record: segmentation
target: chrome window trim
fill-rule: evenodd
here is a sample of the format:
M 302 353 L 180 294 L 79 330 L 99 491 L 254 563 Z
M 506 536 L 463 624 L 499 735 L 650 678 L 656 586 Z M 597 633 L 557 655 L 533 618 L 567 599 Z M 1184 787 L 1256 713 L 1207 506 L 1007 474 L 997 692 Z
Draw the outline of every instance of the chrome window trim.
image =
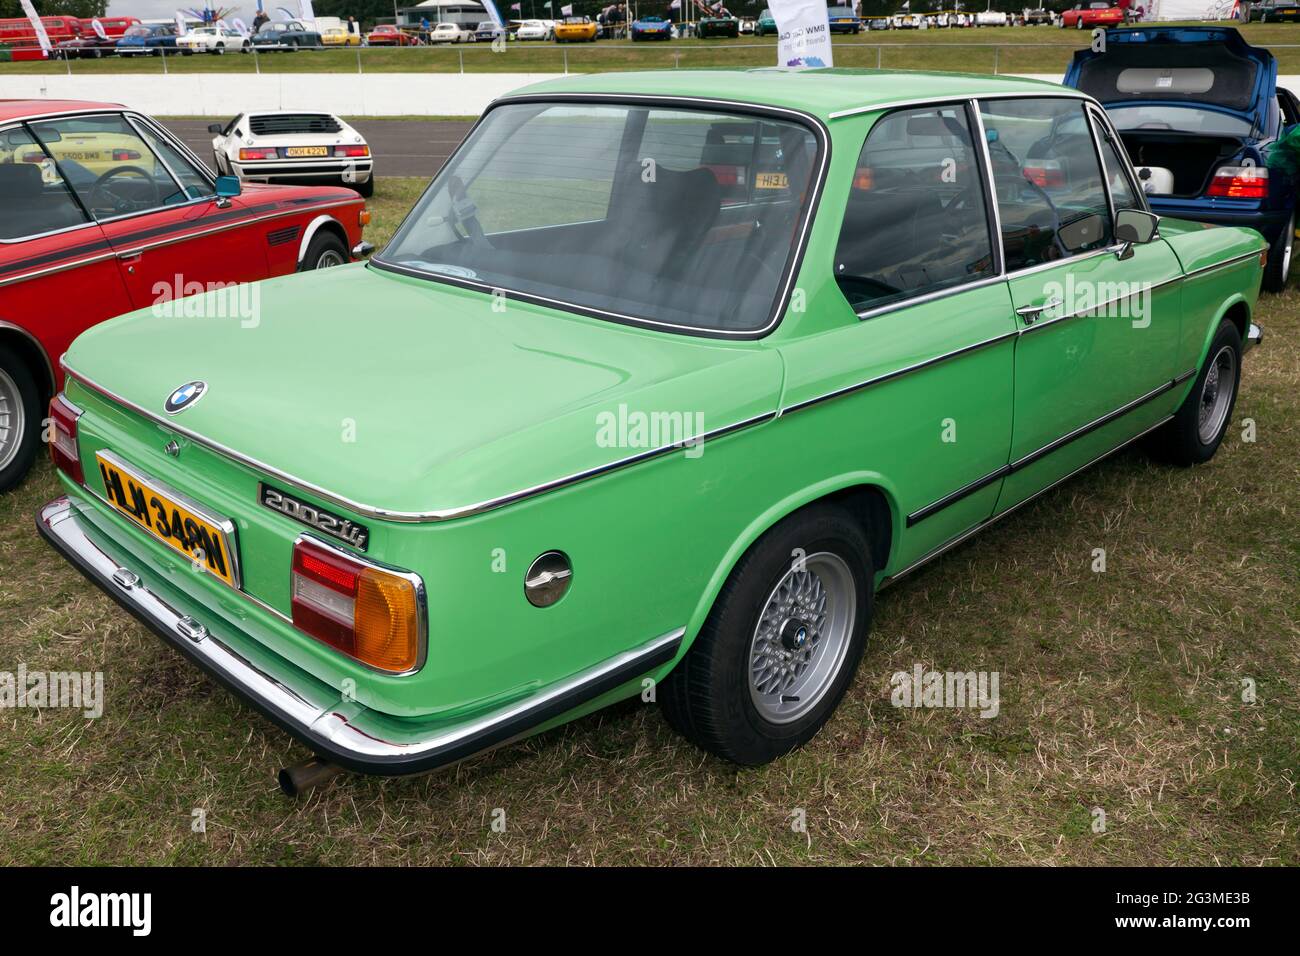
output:
M 158 138 L 167 145 L 175 149 L 175 145 L 168 137 L 160 136 L 156 128 L 141 121 L 140 115 L 127 113 L 123 115 L 127 121 L 147 145 L 146 132 Z M 164 167 L 182 193 L 187 193 L 189 188 L 183 184 L 172 165 L 160 152 L 154 151 L 158 160 Z M 179 157 L 189 163 L 192 169 L 206 185 L 208 189 L 214 189 L 214 183 L 209 177 L 209 171 L 200 164 L 197 168 L 185 153 L 178 152 Z M 215 193 L 204 198 L 215 199 Z
M 968 97 L 955 97 L 939 102 L 923 104 L 915 108 L 920 110 L 939 109 L 946 105 L 956 106 L 964 114 L 969 135 L 981 138 L 978 145 L 972 140 L 971 150 L 984 201 L 987 237 L 994 268 L 991 275 L 965 281 L 940 289 L 933 289 L 856 312 L 857 317 L 862 320 L 890 312 L 897 308 L 920 304 L 965 291 L 983 287 L 1005 278 L 1001 235 L 995 188 L 992 179 L 983 125 L 976 101 Z M 877 118 L 865 133 L 859 156 L 879 124 L 891 115 L 909 110 L 909 107 L 898 107 Z M 838 276 L 833 257 L 830 272 L 833 282 Z M 832 253 L 838 252 L 838 235 L 835 249 Z
M 811 131 L 818 142 L 820 162 L 811 181 L 799 234 L 791 244 L 786 266 L 785 280 L 774 297 L 767 324 L 756 329 L 733 330 L 668 323 L 601 309 L 484 283 L 426 272 L 388 261 L 378 255 L 369 260 L 372 266 L 410 276 L 509 297 L 583 315 L 591 315 L 639 328 L 670 330 L 697 337 L 741 341 L 763 338 L 776 329 L 783 320 L 804 261 L 808 240 L 817 215 L 831 161 L 832 141 L 828 128 L 818 116 L 807 111 L 729 99 L 669 95 L 560 92 L 556 93 L 507 95 L 492 102 L 449 157 L 443 169 L 454 160 L 492 110 L 504 105 L 591 102 L 616 104 L 643 104 L 694 109 L 701 106 L 759 116 L 770 114 L 785 117 Z M 393 234 L 399 234 L 432 185 L 432 181 Z
M 961 97 L 979 101 L 998 99 L 1054 97 L 1072 98 L 1095 103 L 1096 100 L 1079 91 L 1046 89 L 1040 90 L 1022 90 L 1003 92 L 993 91 L 985 93 L 967 94 Z M 862 107 L 856 107 L 829 113 L 827 118 L 834 120 L 915 104 L 922 105 L 951 101 L 954 97 L 949 94 L 940 96 L 889 101 Z
M 776 411 L 762 413 L 681 441 L 646 450 L 609 463 L 574 473 L 495 498 L 456 508 L 417 512 L 395 511 L 353 500 L 225 446 L 129 400 L 98 384 L 72 367 L 64 356 L 59 362 L 66 374 L 93 392 L 138 415 L 192 441 L 210 451 L 238 464 L 292 485 L 302 491 L 366 517 L 398 523 L 432 523 L 472 516 L 492 511 L 547 492 L 571 486 L 687 447 L 692 443 L 705 443 L 776 418 Z
M 1036 331 L 1073 318 L 1089 316 L 1098 311 L 1142 294 L 1141 288 L 1126 294 L 1113 297 L 1103 302 L 1096 303 L 1086 308 L 1047 319 L 1040 319 L 1033 324 L 1022 328 L 1019 333 L 1026 336 Z M 1152 291 L 1184 280 L 1186 276 L 1182 272 L 1172 277 L 1150 285 L 1148 289 Z M 1121 246 L 1115 244 L 1100 251 L 1114 254 Z

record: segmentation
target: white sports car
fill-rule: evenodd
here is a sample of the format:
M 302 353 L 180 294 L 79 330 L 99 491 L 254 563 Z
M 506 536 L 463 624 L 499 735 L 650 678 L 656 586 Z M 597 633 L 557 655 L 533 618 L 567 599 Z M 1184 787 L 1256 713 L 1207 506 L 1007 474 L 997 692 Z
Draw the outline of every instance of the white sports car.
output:
M 251 49 L 251 38 L 226 27 L 205 26 L 190 29 L 186 34 L 177 38 L 177 49 L 200 53 L 222 54 L 229 52 L 249 53 Z
M 373 158 L 363 136 L 334 114 L 296 110 L 268 110 L 240 114 L 226 124 L 213 124 L 207 128 L 214 136 L 212 143 L 218 173 L 258 181 L 296 181 L 329 180 L 341 181 L 366 197 L 373 195 Z
M 476 37 L 473 31 L 459 24 L 444 21 L 437 24 L 431 31 L 429 35 L 429 42 L 434 44 L 441 43 L 454 43 L 475 42 Z
M 527 20 L 522 23 L 516 35 L 517 40 L 549 40 L 552 36 L 552 31 L 543 20 Z

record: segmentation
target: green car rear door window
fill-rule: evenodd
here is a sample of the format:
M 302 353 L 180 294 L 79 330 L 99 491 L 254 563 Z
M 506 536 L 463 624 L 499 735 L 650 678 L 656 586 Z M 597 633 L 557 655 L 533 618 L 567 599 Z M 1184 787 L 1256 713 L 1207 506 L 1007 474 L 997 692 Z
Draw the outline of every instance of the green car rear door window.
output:
M 1109 208 L 1092 137 L 1082 102 L 1071 97 L 985 100 L 981 105 L 998 205 L 1007 271 L 1014 271 L 1103 247 L 1111 242 Z
M 965 107 L 958 105 L 898 111 L 879 120 L 869 132 L 859 158 L 836 251 L 835 270 L 836 281 L 856 312 L 995 275 L 995 268 L 980 165 Z

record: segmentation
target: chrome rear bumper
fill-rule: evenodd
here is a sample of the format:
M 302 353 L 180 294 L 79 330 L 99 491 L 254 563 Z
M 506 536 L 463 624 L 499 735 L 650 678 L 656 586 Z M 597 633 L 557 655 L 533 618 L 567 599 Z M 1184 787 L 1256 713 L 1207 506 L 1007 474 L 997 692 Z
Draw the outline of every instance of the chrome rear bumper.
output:
M 355 771 L 391 775 L 426 772 L 525 736 L 542 725 L 674 659 L 685 630 L 674 630 L 520 700 L 456 721 L 392 717 L 363 706 L 266 649 L 215 614 L 167 584 L 165 576 L 153 574 L 135 559 L 113 557 L 111 543 L 99 544 L 81 510 L 90 507 L 63 495 L 42 507 L 35 518 L 39 533 L 75 567 L 151 630 L 323 758 Z

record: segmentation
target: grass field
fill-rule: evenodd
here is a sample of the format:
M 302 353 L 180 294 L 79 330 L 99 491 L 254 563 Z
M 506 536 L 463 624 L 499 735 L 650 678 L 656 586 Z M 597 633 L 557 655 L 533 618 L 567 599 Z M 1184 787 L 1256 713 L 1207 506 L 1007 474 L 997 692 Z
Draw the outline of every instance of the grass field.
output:
M 91 722 L 68 710 L 0 709 L 0 864 L 568 864 L 1300 864 L 1300 494 L 1300 290 L 1261 301 L 1266 343 L 1248 357 L 1233 428 L 1213 463 L 1193 470 L 1172 470 L 1129 451 L 1086 473 L 879 597 L 872 637 L 859 676 L 831 724 L 810 745 L 772 766 L 745 771 L 705 755 L 676 737 L 653 707 L 631 702 L 433 776 L 402 780 L 341 776 L 297 803 L 275 789 L 274 770 L 306 757 L 305 751 L 145 631 L 46 547 L 33 529 L 32 513 L 58 489 L 47 463 L 17 492 L 0 497 L 0 670 L 104 671 L 105 716 Z M 890 702 L 890 674 L 919 664 L 941 670 L 999 670 L 1002 713 L 988 721 L 969 711 L 895 709 Z M 382 243 L 424 184 L 418 180 L 380 180 L 369 236 Z M 1107 571 L 1094 574 L 1092 550 L 1107 551 Z M 1257 441 L 1242 441 L 1243 420 L 1254 420 Z M 1245 679 L 1257 686 L 1256 703 L 1241 700 Z M 506 812 L 504 833 L 491 828 L 498 807 Z M 790 827 L 798 811 L 806 813 L 806 834 Z M 206 813 L 206 833 L 191 829 L 199 810 Z M 1105 812 L 1105 832 L 1094 832 L 1097 808 Z
M 373 48 L 250 55 L 182 56 L 119 58 L 68 61 L 0 63 L 0 77 L 7 73 L 105 73 L 222 72 L 312 73 L 319 72 L 564 72 L 594 72 L 616 70 L 776 65 L 775 38 L 743 38 L 736 40 L 655 42 L 601 41 L 594 44 L 510 43 L 503 53 L 494 53 L 489 44 L 418 48 Z M 1087 32 L 1040 27 L 877 32 L 834 37 L 835 66 L 1007 73 L 1063 73 L 1073 51 L 1087 44 Z M 1273 48 L 1282 74 L 1300 73 L 1300 24 L 1252 24 L 1239 27 L 1249 42 Z

